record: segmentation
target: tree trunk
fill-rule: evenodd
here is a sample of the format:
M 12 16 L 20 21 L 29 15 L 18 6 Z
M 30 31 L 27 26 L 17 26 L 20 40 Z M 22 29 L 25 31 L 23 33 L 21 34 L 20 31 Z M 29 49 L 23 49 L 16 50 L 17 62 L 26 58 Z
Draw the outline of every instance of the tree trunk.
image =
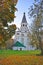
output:
M 41 37 L 39 37 L 39 46 L 41 51 L 41 55 L 43 55 L 43 44 L 41 40 Z

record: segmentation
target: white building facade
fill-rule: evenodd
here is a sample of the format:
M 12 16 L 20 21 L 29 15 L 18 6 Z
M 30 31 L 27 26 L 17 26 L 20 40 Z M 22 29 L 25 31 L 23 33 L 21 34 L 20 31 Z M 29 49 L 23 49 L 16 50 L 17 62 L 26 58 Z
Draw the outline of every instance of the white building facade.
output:
M 36 49 L 31 46 L 33 45 L 30 45 L 29 34 L 28 24 L 26 18 L 25 14 L 24 12 L 23 19 L 22 20 L 20 29 L 17 29 L 19 30 L 15 32 L 15 36 L 14 41 L 18 41 L 22 43 L 25 47 L 26 48 L 22 47 L 21 48 L 23 50 L 32 50 Z M 14 50 L 16 50 L 17 48 L 18 47 L 13 47 Z M 19 46 L 18 50 L 20 50 L 20 48 Z

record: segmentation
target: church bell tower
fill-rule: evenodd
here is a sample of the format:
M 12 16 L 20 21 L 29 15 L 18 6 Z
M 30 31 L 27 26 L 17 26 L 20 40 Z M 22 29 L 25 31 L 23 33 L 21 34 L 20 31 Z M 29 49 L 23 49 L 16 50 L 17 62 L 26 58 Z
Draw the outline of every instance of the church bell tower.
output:
M 28 30 L 28 24 L 26 19 L 25 12 L 24 13 L 21 24 L 21 31 L 25 31 L 24 32 Z

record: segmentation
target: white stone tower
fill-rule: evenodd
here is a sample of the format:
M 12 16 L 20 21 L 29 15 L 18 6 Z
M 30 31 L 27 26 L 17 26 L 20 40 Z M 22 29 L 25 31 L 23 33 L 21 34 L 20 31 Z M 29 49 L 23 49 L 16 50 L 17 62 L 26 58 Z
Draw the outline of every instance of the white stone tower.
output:
M 27 47 L 23 48 L 21 49 L 23 50 L 33 50 L 34 48 L 33 49 L 31 44 L 30 46 L 30 42 L 28 34 L 29 34 L 28 24 L 26 18 L 25 14 L 24 12 L 23 19 L 22 20 L 20 30 L 19 28 L 17 32 L 16 30 L 15 36 L 15 40 L 20 42 L 25 46 Z

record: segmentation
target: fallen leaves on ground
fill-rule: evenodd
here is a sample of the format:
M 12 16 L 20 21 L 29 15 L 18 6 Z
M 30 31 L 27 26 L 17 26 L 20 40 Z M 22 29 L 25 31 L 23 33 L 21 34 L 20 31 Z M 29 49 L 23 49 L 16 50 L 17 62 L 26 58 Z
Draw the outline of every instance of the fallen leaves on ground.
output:
M 2 59 L 0 59 L 0 65 L 43 65 L 43 56 L 22 56 L 16 55 L 18 56 L 15 55 L 11 55 Z

